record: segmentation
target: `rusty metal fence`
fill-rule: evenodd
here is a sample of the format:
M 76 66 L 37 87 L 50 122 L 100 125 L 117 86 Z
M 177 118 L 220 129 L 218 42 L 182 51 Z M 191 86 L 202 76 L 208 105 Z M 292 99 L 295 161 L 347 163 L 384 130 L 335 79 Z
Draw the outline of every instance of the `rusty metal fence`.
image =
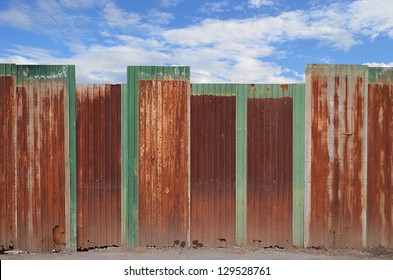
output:
M 74 66 L 44 66 L 0 64 L 0 239 L 1 251 L 13 249 L 35 252 L 46 252 L 59 249 L 84 249 L 106 246 L 211 246 L 292 247 L 359 248 L 380 246 L 393 247 L 393 154 L 393 84 L 393 69 L 351 65 L 306 65 L 306 84 L 289 85 L 239 84 L 190 84 L 190 67 L 128 67 L 127 85 L 80 85 L 76 91 Z
M 191 240 L 210 246 L 231 246 L 235 244 L 258 247 L 283 246 L 283 247 L 302 246 L 303 225 L 302 221 L 303 211 L 304 167 L 303 163 L 304 145 L 304 85 L 203 84 L 192 84 L 191 113 Z

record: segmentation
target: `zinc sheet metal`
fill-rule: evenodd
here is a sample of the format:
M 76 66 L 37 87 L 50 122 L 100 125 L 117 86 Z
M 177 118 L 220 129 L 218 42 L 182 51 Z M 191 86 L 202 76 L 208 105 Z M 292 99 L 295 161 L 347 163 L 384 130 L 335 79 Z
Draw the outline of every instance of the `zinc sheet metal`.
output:
M 69 94 L 70 68 L 66 66 L 29 66 L 17 65 L 14 77 L 0 77 L 0 102 L 2 107 L 0 122 L 1 130 L 0 137 L 2 153 L 0 157 L 1 167 L 1 227 L 0 244 L 6 249 L 13 249 L 34 252 L 46 252 L 67 246 L 66 201 L 66 195 L 67 168 L 65 164 L 68 154 L 69 144 L 65 127 L 68 114 L 65 110 L 65 103 Z
M 174 245 L 174 241 L 185 244 L 189 244 L 189 104 L 189 82 L 185 80 L 140 80 L 138 86 L 139 90 L 138 97 L 139 110 L 138 123 L 138 226 L 139 246 L 143 247 L 148 246 L 158 247 Z
M 1 221 L 0 230 L 0 244 L 2 250 L 9 249 L 14 247 L 14 243 L 17 239 L 17 228 L 18 224 L 17 215 L 17 203 L 18 197 L 15 191 L 17 187 L 15 180 L 16 174 L 16 160 L 15 155 L 16 147 L 16 137 L 14 128 L 17 122 L 16 117 L 17 111 L 15 91 L 15 77 L 6 76 L 8 77 L 0 77 L 0 163 L 0 217 Z
M 311 246 L 331 248 L 360 248 L 365 246 L 366 228 L 366 189 L 367 175 L 365 163 L 367 156 L 367 66 L 339 65 L 307 65 L 307 94 L 308 110 L 307 125 L 309 129 L 308 134 L 308 147 L 307 163 L 308 177 L 306 203 L 306 246 Z
M 265 247 L 276 246 L 288 247 L 292 246 L 292 188 L 293 184 L 292 173 L 292 149 L 293 101 L 291 97 L 283 97 L 281 98 L 248 98 L 247 105 L 247 241 L 248 245 Z
M 393 151 L 393 84 L 369 84 L 368 91 L 368 178 L 367 201 L 367 246 L 372 247 L 383 246 L 393 248 Z
M 233 246 L 235 242 L 236 222 L 236 172 L 235 168 L 236 158 L 235 126 L 236 106 L 236 96 L 230 96 L 230 92 L 218 85 L 203 89 L 193 85 L 193 92 L 199 95 L 191 95 L 191 240 L 195 245 L 199 243 L 209 246 Z M 203 92 L 224 93 L 217 95 L 199 94 Z
M 107 246 L 121 246 L 121 136 L 121 85 L 99 85 L 78 85 L 76 94 L 77 102 L 76 106 L 77 114 L 77 212 L 77 226 L 78 236 L 77 244 L 78 249 L 84 249 Z
M 122 181 L 122 189 L 125 194 L 122 206 L 123 212 L 122 240 L 124 244 L 133 247 L 138 247 L 138 211 L 139 207 L 138 202 L 138 173 L 139 161 L 138 157 L 139 149 L 138 136 L 139 106 L 139 81 L 144 80 L 163 80 L 168 81 L 175 80 L 188 81 L 189 85 L 190 75 L 190 67 L 186 66 L 175 66 L 171 67 L 165 66 L 127 66 L 127 83 L 126 90 L 123 91 L 122 110 L 124 116 L 122 119 L 122 168 L 123 172 Z M 187 102 L 189 107 L 189 98 Z M 189 168 L 187 165 L 183 168 Z M 189 188 L 189 183 L 186 187 Z
M 393 67 L 369 67 L 368 70 L 368 82 L 371 83 L 393 83 Z

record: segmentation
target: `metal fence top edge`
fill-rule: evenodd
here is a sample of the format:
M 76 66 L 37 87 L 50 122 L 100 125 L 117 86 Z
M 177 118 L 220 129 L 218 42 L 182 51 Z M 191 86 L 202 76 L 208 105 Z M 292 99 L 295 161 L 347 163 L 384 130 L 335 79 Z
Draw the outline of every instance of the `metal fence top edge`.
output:
M 306 67 L 306 74 L 312 73 L 325 72 L 329 72 L 336 71 L 334 72 L 343 71 L 347 71 L 362 72 L 366 73 L 367 72 L 369 68 L 367 65 L 347 64 L 307 64 Z
M 196 86 L 266 86 L 271 86 L 290 85 L 303 85 L 306 83 L 191 83 L 191 86 L 195 85 Z
M 193 83 L 195 84 L 191 84 L 191 96 L 199 96 L 203 95 L 208 96 L 245 96 L 248 98 L 275 98 L 292 97 L 300 95 L 305 94 L 305 83 L 293 84 L 197 84 Z
M 113 86 L 124 86 L 127 84 L 117 83 L 80 83 L 76 84 L 77 87 L 81 87 L 98 86 L 108 86 L 106 85 Z

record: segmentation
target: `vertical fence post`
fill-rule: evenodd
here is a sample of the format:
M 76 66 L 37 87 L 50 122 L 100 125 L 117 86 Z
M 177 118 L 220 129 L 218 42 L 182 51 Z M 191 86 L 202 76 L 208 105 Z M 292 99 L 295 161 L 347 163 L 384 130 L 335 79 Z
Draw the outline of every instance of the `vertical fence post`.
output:
M 69 225 L 69 249 L 76 250 L 77 248 L 77 243 L 76 239 L 77 235 L 76 195 L 76 147 L 76 91 L 75 70 L 75 66 L 67 66 L 68 74 L 68 97 L 64 103 L 64 107 L 65 121 L 69 123 L 65 125 L 66 132 L 64 134 L 69 136 L 64 140 L 69 142 L 69 154 L 65 156 L 66 164 L 65 163 L 66 171 L 66 177 L 68 181 L 68 185 L 66 185 L 66 190 L 68 187 L 69 199 L 66 194 L 66 207 L 69 202 L 69 209 L 66 208 L 66 211 L 69 211 L 69 221 L 66 221 L 66 225 Z
M 297 84 L 295 85 L 291 85 L 291 90 L 293 101 L 293 245 L 299 247 L 304 247 L 304 206 L 305 184 L 305 106 L 305 84 Z
M 246 220 L 247 216 L 247 97 L 248 95 L 246 91 L 250 88 L 246 85 L 238 85 L 236 91 L 236 244 L 240 246 L 245 246 L 247 241 L 246 239 L 247 233 L 246 234 L 247 222 Z

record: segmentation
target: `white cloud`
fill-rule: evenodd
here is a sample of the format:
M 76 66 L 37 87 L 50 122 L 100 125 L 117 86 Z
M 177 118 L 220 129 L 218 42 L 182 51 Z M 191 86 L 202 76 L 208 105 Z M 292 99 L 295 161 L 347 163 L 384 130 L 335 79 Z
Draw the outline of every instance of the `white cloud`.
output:
M 5 25 L 9 25 L 16 28 L 25 29 L 30 29 L 33 24 L 32 18 L 31 18 L 29 14 L 25 12 L 29 7 L 25 5 L 21 5 L 17 7 L 11 7 L 5 10 L 1 11 L 0 12 L 0 24 Z
M 107 1 L 103 9 L 104 13 L 104 16 L 109 27 L 113 28 L 117 28 L 126 29 L 134 26 L 140 24 L 141 17 L 136 13 L 128 12 L 125 11 L 118 7 L 115 3 L 111 1 Z
M 366 65 L 370 67 L 393 67 L 393 62 L 387 63 L 370 62 L 369 62 L 363 64 Z
M 64 38 L 69 41 L 72 41 L 74 37 L 82 34 L 85 30 L 84 24 L 88 19 L 79 13 L 73 13 L 70 16 L 70 11 L 59 3 L 61 2 L 53 1 L 37 0 L 33 2 L 19 1 L 11 1 L 8 7 L 1 11 L 0 12 L 0 24 L 11 26 L 15 28 L 27 30 L 39 34 L 43 34 L 56 40 Z
M 173 14 L 164 12 L 161 12 L 155 9 L 153 9 L 148 12 L 147 20 L 152 23 L 154 24 L 161 25 L 166 25 L 171 22 L 174 18 Z
M 179 4 L 185 0 L 161 0 L 161 5 L 166 8 L 172 7 L 176 7 Z
M 349 18 L 349 27 L 355 31 L 368 36 L 373 39 L 381 35 L 387 35 L 391 38 L 393 38 L 393 6 L 391 0 L 378 0 L 377 2 L 372 0 L 359 0 L 350 4 L 348 13 L 354 15 Z
M 272 6 L 274 5 L 274 1 L 270 0 L 249 0 L 248 3 L 249 7 L 254 8 L 259 8 L 263 6 Z
M 200 12 L 208 14 L 221 13 L 227 11 L 228 7 L 229 6 L 228 1 L 222 1 L 220 2 L 208 2 L 203 4 L 199 9 Z
M 93 0 L 60 0 L 60 4 L 65 7 L 70 8 L 88 8 L 93 6 L 97 4 L 97 1 Z
M 12 56 L 8 56 L 2 57 L 0 59 L 1 63 L 10 63 L 14 64 L 31 65 L 35 65 L 39 63 L 35 60 L 26 58 L 27 57 L 16 55 L 10 55 Z
M 235 42 L 242 44 L 240 45 L 254 46 L 254 49 L 275 43 L 294 40 L 307 39 L 319 40 L 324 43 L 331 45 L 337 48 L 345 49 L 349 48 L 357 43 L 352 34 L 339 26 L 335 26 L 327 22 L 320 22 L 313 16 L 301 11 L 287 12 L 275 17 L 266 17 L 237 20 L 232 19 L 228 20 L 204 20 L 201 24 L 189 27 L 169 30 L 163 32 L 162 34 L 169 42 L 186 46 L 196 46 L 207 45 L 211 46 L 231 44 Z

